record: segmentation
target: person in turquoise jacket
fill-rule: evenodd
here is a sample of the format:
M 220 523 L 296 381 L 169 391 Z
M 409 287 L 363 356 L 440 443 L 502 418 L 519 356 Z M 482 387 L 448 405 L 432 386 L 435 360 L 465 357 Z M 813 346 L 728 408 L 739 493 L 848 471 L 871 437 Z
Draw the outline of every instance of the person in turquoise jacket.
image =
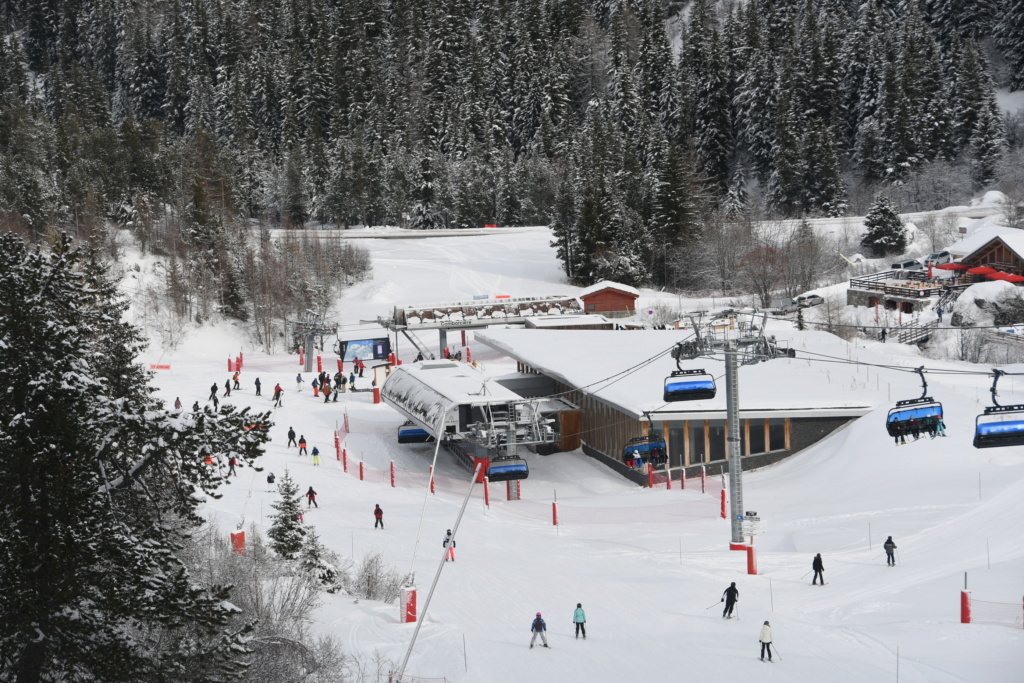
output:
M 585 631 L 586 616 L 581 604 L 582 603 L 577 603 L 577 607 L 574 612 L 573 621 L 575 626 L 577 640 L 582 632 L 582 634 L 584 639 L 586 639 L 586 629 Z

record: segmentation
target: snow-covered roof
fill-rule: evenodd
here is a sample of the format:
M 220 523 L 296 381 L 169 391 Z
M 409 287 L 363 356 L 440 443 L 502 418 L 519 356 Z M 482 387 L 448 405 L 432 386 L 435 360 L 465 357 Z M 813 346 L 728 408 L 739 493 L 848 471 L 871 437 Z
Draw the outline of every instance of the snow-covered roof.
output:
M 591 314 L 592 315 L 545 317 L 536 317 L 527 319 L 527 327 L 540 328 L 545 328 L 565 326 L 575 326 L 579 327 L 605 325 L 609 324 L 611 321 L 601 315 Z
M 963 239 L 946 248 L 953 254 L 961 257 L 971 254 L 980 249 L 995 238 L 999 238 L 1020 257 L 1024 260 L 1024 230 L 1011 228 L 1001 225 L 991 224 L 991 219 L 981 219 L 987 223 L 976 229 Z
M 506 403 L 523 399 L 520 395 L 490 379 L 470 364 L 447 360 L 431 360 L 399 366 L 391 372 L 381 389 L 382 398 L 405 415 L 433 433 L 442 417 L 454 406 L 468 404 Z M 448 413 L 445 420 L 446 424 L 455 420 L 456 415 Z
M 601 291 L 607 289 L 612 289 L 638 297 L 640 296 L 639 290 L 630 286 L 610 281 L 601 281 L 589 287 L 585 288 L 578 293 L 578 297 L 584 297 Z
M 518 360 L 572 387 L 586 387 L 585 392 L 639 419 L 647 412 L 655 419 L 722 418 L 725 413 L 724 361 L 720 357 L 683 363 L 686 368 L 703 368 L 715 377 L 719 387 L 716 397 L 711 400 L 665 403 L 662 398 L 664 380 L 677 366 L 667 353 L 678 342 L 692 336 L 688 331 L 662 330 L 619 331 L 491 329 L 475 333 L 475 340 Z M 828 366 L 799 359 L 782 358 L 740 368 L 740 414 L 746 418 L 781 416 L 854 416 L 864 414 L 886 400 L 886 385 L 851 388 L 848 384 L 832 383 Z M 819 332 L 800 332 L 805 343 L 844 355 L 834 336 Z M 654 362 L 643 365 L 643 361 L 660 355 Z

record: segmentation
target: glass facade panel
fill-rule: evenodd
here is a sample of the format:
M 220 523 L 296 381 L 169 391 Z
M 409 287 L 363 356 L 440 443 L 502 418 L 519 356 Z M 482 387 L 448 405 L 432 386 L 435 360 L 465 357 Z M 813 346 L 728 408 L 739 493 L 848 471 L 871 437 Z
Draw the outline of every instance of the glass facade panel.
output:
M 722 460 L 726 459 L 726 432 L 724 420 L 709 420 L 709 458 L 711 461 Z
M 763 453 L 767 451 L 765 440 L 764 419 L 752 419 L 748 421 L 749 425 L 750 443 L 750 453 L 753 454 Z
M 684 453 L 685 431 L 683 421 L 674 421 L 669 423 L 669 437 L 670 467 L 676 467 L 684 465 Z
M 769 420 L 770 430 L 770 451 L 783 450 L 786 448 L 785 441 L 785 418 L 772 418 Z
M 691 420 L 689 424 L 691 464 L 699 464 L 705 462 L 705 447 L 704 424 L 703 420 Z

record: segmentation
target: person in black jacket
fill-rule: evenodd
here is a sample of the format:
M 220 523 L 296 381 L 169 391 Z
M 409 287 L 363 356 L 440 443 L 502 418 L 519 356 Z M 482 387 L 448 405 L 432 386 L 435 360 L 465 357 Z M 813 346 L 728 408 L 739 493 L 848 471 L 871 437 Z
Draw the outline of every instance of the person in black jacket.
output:
M 820 553 L 817 553 L 812 563 L 812 568 L 814 572 L 814 576 L 812 581 L 812 585 L 816 584 L 818 579 L 821 578 L 821 585 L 825 584 L 823 576 L 823 562 Z
M 897 547 L 892 538 L 892 536 L 889 536 L 883 546 L 887 556 L 887 566 L 895 566 L 895 559 L 894 554 Z
M 295 446 L 297 447 L 298 445 L 295 439 L 296 438 L 296 434 L 293 428 L 289 426 L 288 434 L 287 432 L 288 440 L 287 447 Z
M 218 386 L 215 382 L 211 387 L 211 391 L 210 396 L 208 400 L 212 400 L 217 397 Z
M 445 562 L 450 560 L 454 562 L 455 560 L 455 553 L 454 549 L 456 544 L 453 537 L 452 531 L 449 528 L 443 541 L 443 547 L 447 548 L 447 551 L 445 555 Z
M 723 593 L 722 599 L 725 603 L 725 608 L 723 612 L 723 618 L 731 618 L 735 603 L 738 599 L 738 590 L 735 582 L 732 582 L 730 586 Z

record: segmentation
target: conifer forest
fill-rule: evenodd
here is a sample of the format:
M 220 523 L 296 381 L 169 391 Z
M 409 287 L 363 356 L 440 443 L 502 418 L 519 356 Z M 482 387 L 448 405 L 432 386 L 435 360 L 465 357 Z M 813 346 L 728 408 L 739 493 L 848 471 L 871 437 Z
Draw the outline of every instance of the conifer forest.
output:
M 0 7 L 0 223 L 37 239 L 56 228 L 87 236 L 99 225 L 127 226 L 144 247 L 182 259 L 177 286 L 199 271 L 222 311 L 248 318 L 259 287 L 245 272 L 251 227 L 337 227 L 395 225 L 418 230 L 549 224 L 569 282 L 586 284 L 608 276 L 626 283 L 673 287 L 727 286 L 739 268 L 723 265 L 719 249 L 755 220 L 864 214 L 882 192 L 902 211 L 939 208 L 1019 177 L 1024 121 L 997 108 L 995 89 L 1024 89 L 1024 0 L 748 0 L 518 0 L 1 0 Z M 352 253 L 325 256 L 342 262 L 362 260 Z M 679 267 L 682 261 L 707 263 L 707 268 Z

